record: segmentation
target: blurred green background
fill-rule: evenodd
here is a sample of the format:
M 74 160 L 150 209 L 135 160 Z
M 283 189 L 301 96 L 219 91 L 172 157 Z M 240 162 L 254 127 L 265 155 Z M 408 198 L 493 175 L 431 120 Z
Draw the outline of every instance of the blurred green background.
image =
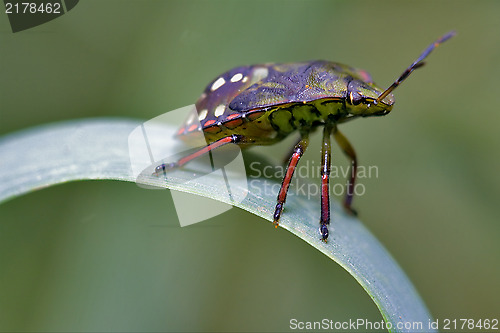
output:
M 498 318 L 500 306 L 500 226 L 498 222 L 500 121 L 500 107 L 495 103 L 500 73 L 500 1 L 129 1 L 81 1 L 73 10 L 54 21 L 13 35 L 5 13 L 0 16 L 0 135 L 50 122 L 89 117 L 132 117 L 147 120 L 170 110 L 194 103 L 206 84 L 223 71 L 244 64 L 324 59 L 336 61 L 369 70 L 377 84 L 386 88 L 433 40 L 454 28 L 459 34 L 430 56 L 426 65 L 395 91 L 396 106 L 388 117 L 355 121 L 341 127 L 356 149 L 361 164 L 378 166 L 379 178 L 362 180 L 367 192 L 353 201 L 361 218 L 392 254 L 415 285 L 435 319 Z M 149 191 L 128 183 L 105 181 L 69 183 L 28 194 L 0 205 L 0 331 L 288 331 L 291 317 L 304 321 L 357 319 L 382 320 L 369 296 L 344 270 L 295 236 L 237 208 L 199 224 L 180 229 L 169 192 Z M 270 157 L 281 156 L 293 140 L 280 145 L 252 150 Z M 305 158 L 316 161 L 319 154 L 319 135 L 315 135 Z M 333 163 L 346 166 L 348 162 L 336 148 Z

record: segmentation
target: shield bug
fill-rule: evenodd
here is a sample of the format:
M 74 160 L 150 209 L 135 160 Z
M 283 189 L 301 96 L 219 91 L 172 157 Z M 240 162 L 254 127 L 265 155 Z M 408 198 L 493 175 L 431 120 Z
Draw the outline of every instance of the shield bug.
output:
M 361 117 L 382 116 L 388 114 L 392 109 L 394 102 L 392 91 L 416 69 L 424 65 L 424 59 L 439 45 L 454 36 L 453 30 L 432 43 L 401 75 L 394 83 L 385 90 L 376 86 L 367 72 L 334 62 L 324 61 L 313 61 L 294 63 L 254 65 L 238 67 L 224 73 L 209 83 L 196 104 L 200 127 L 191 120 L 186 122 L 178 131 L 177 136 L 181 138 L 188 138 L 191 134 L 202 131 L 208 145 L 172 163 L 158 165 L 154 174 L 159 175 L 170 169 L 180 167 L 190 161 L 219 147 L 232 143 L 243 147 L 274 144 L 295 131 L 300 132 L 300 139 L 293 148 L 277 199 L 274 215 L 274 223 L 277 227 L 285 204 L 288 189 L 295 169 L 309 142 L 309 134 L 318 127 L 323 126 L 323 138 L 321 152 L 321 195 L 320 232 L 322 241 L 326 241 L 329 235 L 328 226 L 330 222 L 329 179 L 331 164 L 331 145 L 330 141 L 331 135 L 352 162 L 350 176 L 347 185 L 347 192 L 343 205 L 348 212 L 355 213 L 351 207 L 356 176 L 357 160 L 355 151 L 345 136 L 338 130 L 337 125 Z

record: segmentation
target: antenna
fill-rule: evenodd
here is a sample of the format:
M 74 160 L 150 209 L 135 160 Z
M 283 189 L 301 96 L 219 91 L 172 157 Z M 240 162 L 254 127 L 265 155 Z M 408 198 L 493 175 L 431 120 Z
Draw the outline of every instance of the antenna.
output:
M 398 79 L 377 98 L 376 103 L 378 103 L 381 101 L 389 94 L 402 82 L 416 69 L 422 67 L 425 63 L 423 60 L 438 46 L 452 37 L 456 34 L 454 30 L 449 32 L 431 44 L 427 48 L 401 75 Z

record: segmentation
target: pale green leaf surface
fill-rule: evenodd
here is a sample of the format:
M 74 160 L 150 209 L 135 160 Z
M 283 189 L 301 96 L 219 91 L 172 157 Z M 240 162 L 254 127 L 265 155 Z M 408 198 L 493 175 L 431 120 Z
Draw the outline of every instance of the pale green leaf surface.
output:
M 45 187 L 70 181 L 89 179 L 110 179 L 134 182 L 129 154 L 128 138 L 132 131 L 142 124 L 137 120 L 109 119 L 97 119 L 95 120 L 81 120 L 44 126 L 9 135 L 0 139 L 0 202 Z M 291 232 L 317 249 L 347 270 L 361 285 L 375 302 L 386 322 L 394 326 L 391 331 L 411 332 L 415 330 L 407 329 L 397 329 L 397 323 L 422 322 L 423 331 L 429 331 L 427 324 L 431 317 L 415 289 L 401 269 L 390 255 L 372 234 L 355 218 L 346 215 L 336 202 L 332 203 L 332 216 L 331 235 L 327 244 L 320 241 L 318 229 L 319 199 L 295 195 L 288 198 L 285 212 L 282 216 L 280 226 Z M 209 177 L 204 177 L 188 183 L 176 182 L 166 182 L 162 179 L 146 178 L 148 183 L 212 198 L 223 202 L 230 203 L 217 183 L 211 182 Z M 265 219 L 271 221 L 275 202 L 275 194 L 257 193 L 250 191 L 244 200 L 237 206 Z M 157 132 L 151 140 L 164 141 L 166 137 L 171 138 L 175 130 L 174 126 L 168 126 Z M 186 170 L 179 170 L 174 173 L 179 180 L 193 173 Z M 246 178 L 241 177 L 239 186 L 232 182 L 231 187 L 245 189 Z M 253 189 L 260 184 L 258 179 L 252 185 Z

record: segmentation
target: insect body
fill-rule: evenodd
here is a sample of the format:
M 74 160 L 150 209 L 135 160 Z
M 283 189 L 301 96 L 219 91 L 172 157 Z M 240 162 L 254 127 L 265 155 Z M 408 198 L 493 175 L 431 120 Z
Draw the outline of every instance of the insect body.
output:
M 278 196 L 274 216 L 274 223 L 277 227 L 285 202 L 288 189 L 295 169 L 309 142 L 309 133 L 318 127 L 323 126 L 323 140 L 321 152 L 321 199 L 320 232 L 322 241 L 328 240 L 330 218 L 329 193 L 329 179 L 331 159 L 331 148 L 330 139 L 332 135 L 341 148 L 352 162 L 352 167 L 344 206 L 349 212 L 355 213 L 351 207 L 357 164 L 356 154 L 350 143 L 337 128 L 338 124 L 361 117 L 385 115 L 391 111 L 394 103 L 392 92 L 413 70 L 422 66 L 424 58 L 436 47 L 453 36 L 455 32 L 450 32 L 429 46 L 419 57 L 388 89 L 381 89 L 375 85 L 367 72 L 334 62 L 322 61 L 314 61 L 297 63 L 254 65 L 235 68 L 221 75 L 209 83 L 196 104 L 199 123 L 189 119 L 179 130 L 177 134 L 181 139 L 187 139 L 195 133 L 202 131 L 207 142 L 206 147 L 173 163 L 159 165 L 155 170 L 156 175 L 184 164 L 212 150 L 227 144 L 232 143 L 242 146 L 274 144 L 293 132 L 299 131 L 300 139 L 294 147 Z

